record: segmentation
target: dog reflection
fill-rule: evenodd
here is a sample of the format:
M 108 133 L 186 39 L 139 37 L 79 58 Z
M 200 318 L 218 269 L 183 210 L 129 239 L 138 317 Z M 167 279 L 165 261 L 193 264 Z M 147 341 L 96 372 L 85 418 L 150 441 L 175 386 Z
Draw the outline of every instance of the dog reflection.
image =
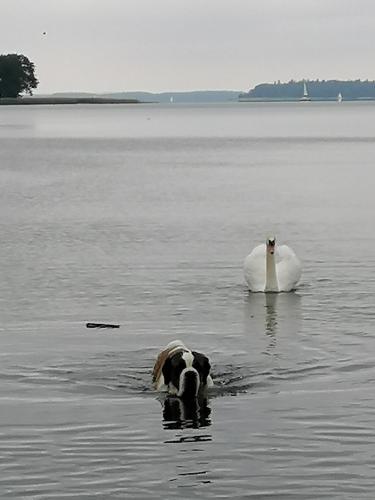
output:
M 180 398 L 172 396 L 167 396 L 163 403 L 163 412 L 164 428 L 169 429 L 194 428 L 205 427 L 211 425 L 210 415 L 211 413 L 211 409 L 208 405 L 207 398 L 196 398 L 189 400 L 184 400 Z

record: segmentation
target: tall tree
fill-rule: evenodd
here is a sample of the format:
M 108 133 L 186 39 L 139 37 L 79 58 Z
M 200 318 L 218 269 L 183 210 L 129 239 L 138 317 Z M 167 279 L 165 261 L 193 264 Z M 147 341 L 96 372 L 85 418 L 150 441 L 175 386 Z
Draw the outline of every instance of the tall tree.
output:
M 27 93 L 32 95 L 32 90 L 36 88 L 39 83 L 35 75 L 35 66 L 26 56 L 19 54 L 6 54 L 4 55 L 0 55 L 0 97 L 17 97 L 22 93 Z

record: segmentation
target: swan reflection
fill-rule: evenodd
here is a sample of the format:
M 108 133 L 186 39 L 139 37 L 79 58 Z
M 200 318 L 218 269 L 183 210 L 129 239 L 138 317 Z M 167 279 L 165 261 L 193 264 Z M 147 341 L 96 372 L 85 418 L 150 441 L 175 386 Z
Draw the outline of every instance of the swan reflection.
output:
M 269 337 L 275 338 L 278 323 L 277 320 L 277 311 L 276 306 L 278 298 L 278 294 L 274 293 L 266 293 L 265 296 L 265 334 L 271 336 Z
M 246 296 L 245 305 L 245 323 L 246 333 L 263 332 L 268 340 L 267 352 L 268 352 L 276 347 L 276 340 L 279 335 L 296 335 L 300 329 L 301 317 L 301 296 L 296 293 L 250 293 Z
M 162 402 L 163 408 L 163 427 L 166 429 L 170 429 L 193 428 L 206 427 L 211 425 L 210 414 L 211 416 L 211 409 L 208 405 L 207 398 L 196 398 L 192 400 L 186 400 L 173 396 L 168 395 Z

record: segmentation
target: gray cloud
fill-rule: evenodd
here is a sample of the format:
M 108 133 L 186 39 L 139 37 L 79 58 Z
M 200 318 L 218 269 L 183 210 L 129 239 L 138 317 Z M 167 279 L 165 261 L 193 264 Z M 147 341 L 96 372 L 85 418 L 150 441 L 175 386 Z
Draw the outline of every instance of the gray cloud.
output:
M 93 91 L 132 90 L 144 90 L 229 89 L 246 89 L 262 81 L 285 80 L 292 78 L 375 78 L 375 71 L 371 65 L 375 37 L 372 22 L 375 11 L 375 3 L 371 0 L 133 0 L 20 0 L 2 2 L 0 22 L 0 51 L 25 53 L 36 64 L 40 85 L 39 92 L 75 90 Z

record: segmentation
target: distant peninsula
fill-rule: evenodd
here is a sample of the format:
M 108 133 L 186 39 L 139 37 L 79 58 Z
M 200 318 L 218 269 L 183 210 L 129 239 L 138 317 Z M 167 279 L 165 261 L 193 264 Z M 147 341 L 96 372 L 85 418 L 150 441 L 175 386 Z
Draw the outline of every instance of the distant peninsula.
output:
M 62 92 L 50 94 L 37 94 L 33 96 L 23 96 L 16 98 L 4 98 L 0 99 L 0 104 L 7 105 L 60 104 L 122 104 L 145 103 L 173 103 L 178 104 L 211 103 L 238 102 L 239 90 L 198 90 L 196 91 L 171 91 L 156 93 L 141 91 L 128 91 L 96 94 L 83 92 Z
M 238 101 L 239 90 L 198 90 L 194 91 L 169 91 L 157 93 L 142 91 L 124 91 L 98 94 L 77 92 L 69 92 L 55 93 L 48 96 L 49 98 L 62 99 L 72 98 L 89 99 L 110 99 L 115 102 L 126 101 L 133 101 L 147 103 L 178 103 L 182 104 L 193 103 L 213 103 L 233 101 Z
M 375 100 L 375 81 L 363 80 L 301 80 L 299 81 L 291 80 L 285 83 L 279 81 L 272 83 L 262 83 L 257 85 L 252 89 L 245 93 L 239 95 L 239 101 L 289 101 L 308 100 L 304 97 L 304 84 L 308 93 L 309 100 L 326 101 L 333 100 L 337 100 L 338 96 L 343 100 Z
M 74 96 L 55 97 L 57 96 L 33 96 L 27 97 L 22 96 L 15 98 L 0 98 L 0 105 L 50 105 L 83 104 L 135 104 L 140 102 L 135 99 L 119 99 L 106 97 L 86 96 L 84 97 Z
M 239 90 L 195 90 L 193 91 L 171 91 L 156 93 L 138 91 L 130 92 L 132 91 L 108 94 L 112 97 L 137 99 L 144 102 L 173 103 L 187 104 L 192 103 L 207 103 L 234 102 L 238 101 Z

